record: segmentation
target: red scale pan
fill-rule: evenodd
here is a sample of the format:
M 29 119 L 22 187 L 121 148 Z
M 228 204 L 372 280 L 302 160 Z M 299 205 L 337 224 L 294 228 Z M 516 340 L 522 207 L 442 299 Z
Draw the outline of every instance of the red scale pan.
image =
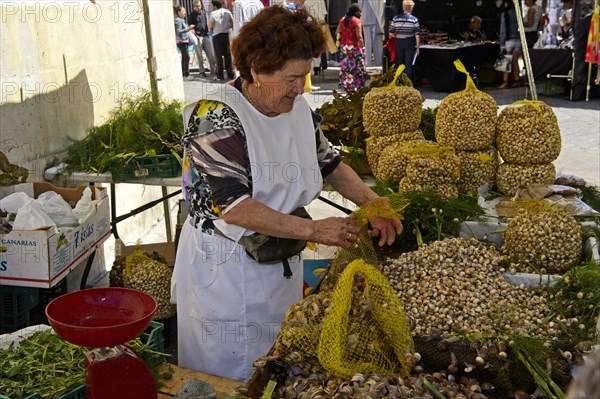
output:
M 86 398 L 91 399 L 127 398 L 144 399 L 157 399 L 155 382 L 147 366 L 134 350 L 123 344 L 141 335 L 150 323 L 157 308 L 156 302 L 151 296 L 140 291 L 124 288 L 94 288 L 72 292 L 61 296 L 51 301 L 46 308 L 46 314 L 51 326 L 60 337 L 73 344 L 95 348 L 85 353 L 86 379 Z

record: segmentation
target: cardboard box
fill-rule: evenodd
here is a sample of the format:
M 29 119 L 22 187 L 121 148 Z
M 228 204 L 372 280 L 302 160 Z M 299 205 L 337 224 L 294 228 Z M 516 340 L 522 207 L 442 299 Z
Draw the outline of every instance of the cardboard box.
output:
M 53 228 L 28 231 L 14 230 L 7 234 L 0 234 L 0 284 L 19 286 L 50 288 L 54 286 L 66 276 L 69 271 L 85 260 L 86 256 L 111 234 L 111 228 L 109 210 L 109 199 L 105 188 L 90 186 L 92 190 L 92 198 L 99 201 L 92 212 L 83 223 L 75 227 L 67 229 L 61 229 L 58 233 Z M 86 186 L 75 188 L 59 188 L 47 183 L 38 182 L 15 185 L 3 190 L 3 196 L 13 192 L 24 192 L 33 198 L 37 198 L 42 193 L 48 191 L 55 191 L 73 206 L 81 197 Z

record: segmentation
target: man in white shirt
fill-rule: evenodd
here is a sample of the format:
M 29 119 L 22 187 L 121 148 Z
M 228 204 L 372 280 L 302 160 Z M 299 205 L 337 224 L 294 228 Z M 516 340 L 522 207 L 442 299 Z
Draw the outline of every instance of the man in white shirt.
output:
M 236 0 L 233 5 L 233 19 L 234 17 L 233 26 L 233 37 L 237 36 L 240 29 L 244 24 L 250 20 L 262 10 L 264 6 L 260 0 Z
M 223 59 L 225 62 L 225 69 L 229 79 L 234 79 L 230 49 L 229 31 L 233 26 L 233 17 L 228 9 L 223 7 L 220 0 L 211 0 L 214 11 L 211 12 L 208 22 L 208 27 L 209 31 L 212 35 L 212 39 L 217 67 L 216 75 L 218 80 L 224 80 L 224 76 Z
M 383 57 L 383 31 L 379 20 L 383 18 L 384 9 L 380 6 L 386 2 L 379 2 L 382 4 L 372 4 L 376 2 L 365 0 L 359 0 L 359 6 L 362 11 L 361 18 L 360 17 L 363 27 L 363 34 L 365 42 L 365 64 L 367 67 L 374 66 L 381 66 Z M 381 14 L 379 19 L 377 18 L 379 13 Z

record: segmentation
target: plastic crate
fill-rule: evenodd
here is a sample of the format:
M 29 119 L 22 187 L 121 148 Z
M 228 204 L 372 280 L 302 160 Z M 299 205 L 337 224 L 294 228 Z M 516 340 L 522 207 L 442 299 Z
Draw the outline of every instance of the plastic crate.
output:
M 128 171 L 119 177 L 125 180 L 149 178 L 162 178 L 175 177 L 179 175 L 180 167 L 179 163 L 176 157 L 170 154 L 161 155 L 140 157 L 135 157 L 128 163 Z
M 0 288 L 0 318 L 2 322 L 0 326 L 0 333 L 9 333 L 26 327 L 30 325 L 30 311 L 38 302 L 38 288 L 33 288 L 2 285 Z
M 162 323 L 153 320 L 150 325 L 140 337 L 140 341 L 154 351 L 163 353 L 165 350 L 165 342 L 163 334 L 164 326 Z M 155 355 L 148 353 L 142 353 L 141 356 L 143 360 L 148 361 L 156 365 L 166 362 L 165 355 Z
M 67 293 L 67 282 L 65 278 L 62 281 L 52 288 L 38 288 L 38 304 L 29 311 L 29 315 L 30 325 L 44 324 L 49 325 L 45 312 L 46 307 L 50 302 L 52 300 L 62 295 Z

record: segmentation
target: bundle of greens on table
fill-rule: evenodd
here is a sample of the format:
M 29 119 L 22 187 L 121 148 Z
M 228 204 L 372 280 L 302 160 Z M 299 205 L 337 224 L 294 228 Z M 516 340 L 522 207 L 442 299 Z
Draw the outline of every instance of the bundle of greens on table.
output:
M 0 349 L 0 394 L 12 399 L 28 398 L 35 394 L 47 399 L 54 399 L 72 391 L 85 383 L 85 376 L 84 353 L 90 349 L 66 342 L 55 334 L 51 329 L 39 331 L 22 340 L 16 345 L 12 342 L 6 349 Z M 154 373 L 155 367 L 151 361 L 151 357 L 164 355 L 153 350 L 147 346 L 139 338 L 127 343 L 140 354 L 145 354 L 146 362 Z
M 118 104 L 111 112 L 106 122 L 99 126 L 95 126 L 89 129 L 85 138 L 74 142 L 69 146 L 67 162 L 71 171 L 94 173 L 103 173 L 110 172 L 114 180 L 119 180 L 127 173 L 129 164 L 133 161 L 133 157 L 172 154 L 179 158 L 183 151 L 180 142 L 181 137 L 184 131 L 182 117 L 182 104 L 178 101 L 167 102 L 157 94 L 153 96 L 151 92 L 147 91 L 137 96 L 128 96 L 121 99 Z

